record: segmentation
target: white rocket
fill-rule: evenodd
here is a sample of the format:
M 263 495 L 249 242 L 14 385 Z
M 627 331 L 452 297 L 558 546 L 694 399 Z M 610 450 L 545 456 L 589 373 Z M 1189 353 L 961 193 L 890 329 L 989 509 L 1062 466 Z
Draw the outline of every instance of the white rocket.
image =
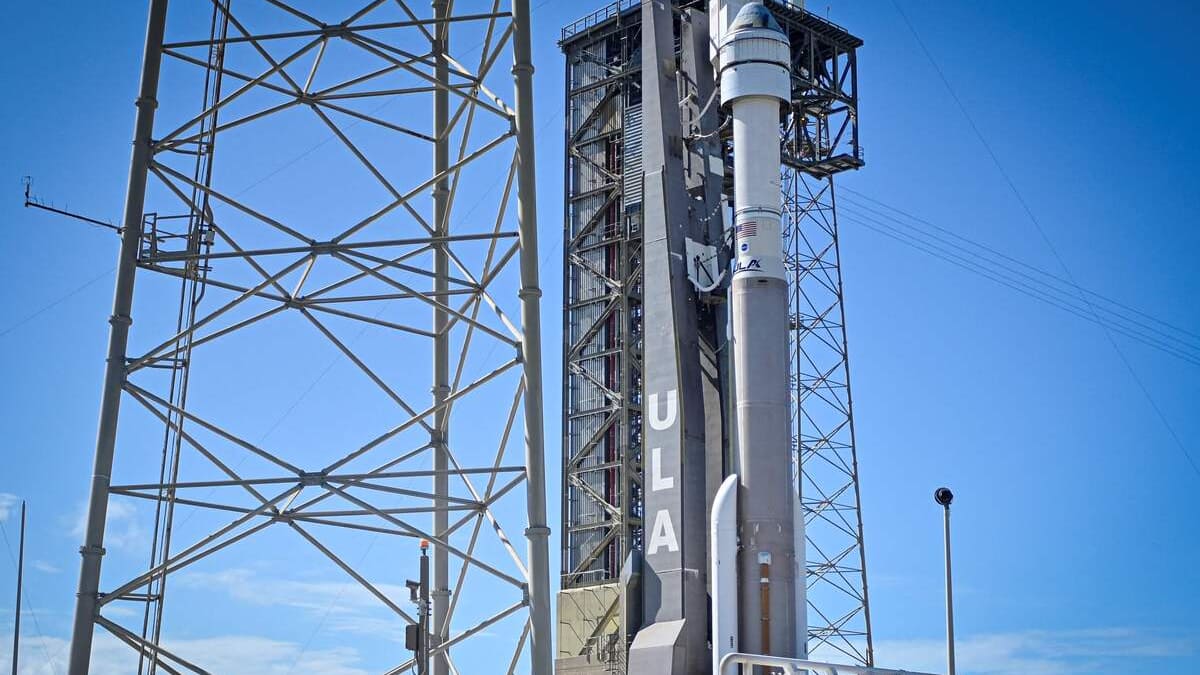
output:
M 724 655 L 734 651 L 797 658 L 805 657 L 806 630 L 803 521 L 792 467 L 789 386 L 787 285 L 782 255 L 780 169 L 780 109 L 790 101 L 790 44 L 772 15 L 760 2 L 710 2 L 710 15 L 721 30 L 712 32 L 717 42 L 722 105 L 731 111 L 733 130 L 735 256 L 731 288 L 732 359 L 735 385 L 737 460 L 736 473 L 719 490 L 712 512 L 713 673 Z M 741 5 L 730 21 L 731 5 Z

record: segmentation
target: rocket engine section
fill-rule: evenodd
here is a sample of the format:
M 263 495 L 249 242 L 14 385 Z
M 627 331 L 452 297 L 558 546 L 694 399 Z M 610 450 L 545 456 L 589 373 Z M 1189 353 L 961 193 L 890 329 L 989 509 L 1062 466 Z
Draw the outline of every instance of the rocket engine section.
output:
M 780 133 L 781 108 L 790 101 L 790 46 L 786 36 L 768 9 L 756 1 L 743 5 L 723 35 L 719 50 L 721 103 L 731 111 L 733 130 L 735 256 L 730 301 L 737 447 L 738 501 L 738 649 L 743 652 L 789 657 L 803 656 L 806 621 L 804 599 L 802 514 L 795 512 L 797 483 L 792 475 L 788 351 L 788 298 L 781 244 Z

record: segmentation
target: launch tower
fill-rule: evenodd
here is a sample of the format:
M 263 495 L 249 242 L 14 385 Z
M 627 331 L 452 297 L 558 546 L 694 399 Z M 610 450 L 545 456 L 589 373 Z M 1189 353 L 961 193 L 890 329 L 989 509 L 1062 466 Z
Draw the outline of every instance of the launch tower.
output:
M 566 128 L 562 577 L 558 601 L 557 652 L 559 673 L 634 673 L 627 659 L 636 633 L 644 626 L 682 621 L 684 635 L 665 638 L 705 653 L 686 667 L 686 673 L 707 669 L 708 597 L 714 593 L 706 562 L 712 555 L 707 526 L 714 495 L 725 476 L 736 472 L 735 369 L 731 362 L 729 277 L 734 264 L 734 184 L 737 159 L 730 108 L 720 100 L 716 52 L 744 2 L 620 0 L 564 28 L 560 44 L 566 56 Z M 787 299 L 786 334 L 793 460 L 800 464 L 798 487 L 803 516 L 804 579 L 808 608 L 803 651 L 811 658 L 870 666 L 873 662 L 834 192 L 834 175 L 864 165 L 858 137 L 856 36 L 794 2 L 763 2 L 790 47 L 790 88 L 780 121 L 780 248 Z M 670 531 L 654 518 L 665 511 Z M 661 546 L 668 535 L 678 551 Z

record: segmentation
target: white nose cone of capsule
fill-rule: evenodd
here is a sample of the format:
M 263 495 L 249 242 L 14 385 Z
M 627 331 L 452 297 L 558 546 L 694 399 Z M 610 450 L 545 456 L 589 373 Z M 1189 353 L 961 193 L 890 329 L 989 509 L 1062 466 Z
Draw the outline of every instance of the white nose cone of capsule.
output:
M 786 36 L 768 9 L 759 2 L 752 2 L 743 6 L 724 33 L 719 53 L 721 103 L 731 108 L 734 128 L 735 206 L 734 222 L 737 241 L 734 276 L 746 275 L 784 278 L 780 225 L 780 144 L 779 131 L 780 107 L 790 99 L 790 46 Z

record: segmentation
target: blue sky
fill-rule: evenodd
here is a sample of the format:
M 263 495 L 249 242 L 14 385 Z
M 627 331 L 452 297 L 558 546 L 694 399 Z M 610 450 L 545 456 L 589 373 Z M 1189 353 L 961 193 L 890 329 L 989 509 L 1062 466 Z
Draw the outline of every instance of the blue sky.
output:
M 1059 2 L 964 3 L 899 1 L 936 68 L 891 2 L 822 2 L 809 5 L 865 39 L 860 55 L 861 127 L 868 166 L 842 180 L 842 249 L 874 627 L 880 665 L 936 670 L 941 664 L 941 529 L 931 492 L 940 483 L 955 488 L 956 596 L 962 673 L 1110 673 L 1191 673 L 1200 668 L 1200 623 L 1193 609 L 1200 590 L 1200 537 L 1194 524 L 1200 460 L 1200 367 L 1121 333 L 1134 318 L 1186 353 L 1200 354 L 1198 186 L 1192 159 L 1200 149 L 1190 82 L 1199 61 L 1188 40 L 1200 12 L 1188 3 Z M 33 175 L 36 192 L 62 206 L 116 220 L 122 204 L 144 18 L 143 2 L 37 3 L 13 14 L 0 79 L 6 86 L 0 142 L 0 373 L 0 423 L 6 431 L 0 492 L 30 500 L 25 673 L 50 674 L 68 631 L 78 558 L 76 524 L 89 476 L 116 243 L 111 234 L 20 207 L 21 176 Z M 379 615 L 333 572 L 297 562 L 282 575 L 248 549 L 180 581 L 176 597 L 183 606 L 215 593 L 241 617 L 226 625 L 205 612 L 167 624 L 178 645 L 237 657 L 246 672 L 286 672 L 303 648 L 308 671 L 353 675 L 385 668 L 397 646 L 376 634 Z M 534 2 L 540 215 L 542 235 L 549 464 L 557 464 L 561 213 L 561 60 L 557 29 L 592 6 Z M 914 231 L 864 210 L 876 200 L 1092 291 L 1107 329 L 881 234 Z M 333 411 L 348 424 L 369 422 L 380 408 L 340 401 L 336 389 L 356 383 L 354 369 L 326 351 L 286 377 L 231 396 L 222 412 L 235 416 L 242 396 L 274 400 L 267 419 L 243 419 L 249 432 L 278 443 L 303 441 L 302 420 Z M 264 197 L 287 195 L 289 173 L 271 171 L 306 145 L 250 166 L 225 166 L 230 183 Z M 147 523 L 131 511 L 112 518 L 109 548 L 145 540 Z M 269 335 L 284 356 L 301 353 L 311 344 L 282 325 Z M 308 185 L 295 210 L 323 208 L 317 194 L 352 189 L 335 182 Z M 285 402 L 317 377 L 332 393 L 310 395 L 292 411 Z M 15 546 L 11 498 L 0 503 L 0 519 Z M 335 143 L 307 157 L 338 167 Z M 0 635 L 11 629 L 12 600 L 4 590 Z M 10 589 L 14 569 L 0 553 L 0 588 Z M 345 543 L 369 565 L 373 545 Z M 219 378 L 196 386 L 220 391 Z

